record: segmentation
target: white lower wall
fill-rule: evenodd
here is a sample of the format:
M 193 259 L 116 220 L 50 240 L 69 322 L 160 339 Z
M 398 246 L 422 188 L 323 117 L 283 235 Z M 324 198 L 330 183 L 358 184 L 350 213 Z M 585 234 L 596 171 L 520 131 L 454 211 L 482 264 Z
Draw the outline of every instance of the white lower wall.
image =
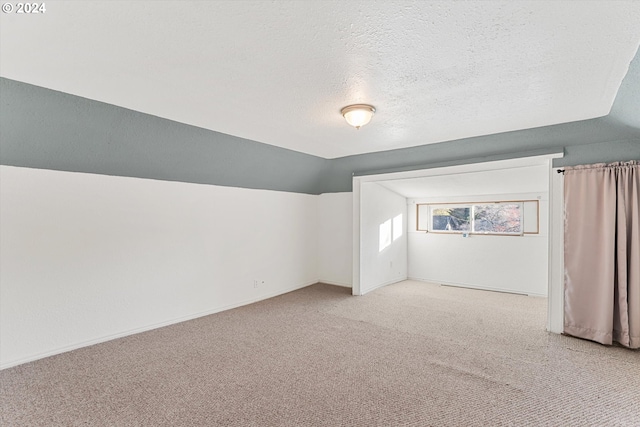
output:
M 352 246 L 353 236 L 352 215 L 353 193 L 329 193 L 318 196 L 318 274 L 321 282 L 348 287 L 352 287 L 352 271 L 353 265 Z
M 379 287 L 407 279 L 407 202 L 406 198 L 378 184 L 371 182 L 364 182 L 361 186 L 360 253 L 360 293 L 363 294 Z M 388 247 L 380 249 L 380 225 L 398 216 L 402 215 L 402 234 L 396 239 L 391 241 Z
M 529 237 L 484 236 L 474 235 L 464 238 L 459 235 L 451 235 L 428 233 L 411 233 L 409 237 L 409 278 L 418 280 L 446 284 L 540 296 L 547 296 L 547 267 L 548 248 L 546 237 Z
M 318 196 L 267 191 L 1 166 L 0 176 L 0 367 L 6 367 L 97 342 L 218 311 L 290 291 L 317 282 Z M 343 280 L 339 267 L 335 277 Z
M 459 234 L 450 234 L 428 233 L 415 230 L 415 209 L 416 199 L 412 201 L 409 211 L 410 230 L 408 240 L 408 278 L 430 282 L 541 296 L 546 296 L 548 291 L 548 192 L 496 195 L 481 197 L 475 196 L 443 200 L 446 202 L 475 202 L 485 200 L 539 200 L 540 234 L 527 234 L 520 236 L 470 235 L 466 238 Z M 435 200 L 422 199 L 417 203 L 443 202 L 442 197 Z

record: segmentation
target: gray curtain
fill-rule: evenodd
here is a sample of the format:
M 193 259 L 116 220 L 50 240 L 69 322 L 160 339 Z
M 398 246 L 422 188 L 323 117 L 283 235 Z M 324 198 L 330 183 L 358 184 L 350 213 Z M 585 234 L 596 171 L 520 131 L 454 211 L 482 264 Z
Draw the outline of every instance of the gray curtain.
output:
M 640 349 L 640 161 L 619 163 L 587 165 L 566 168 L 564 181 L 565 199 L 565 314 L 564 331 L 568 334 L 610 345 L 615 341 L 627 347 Z

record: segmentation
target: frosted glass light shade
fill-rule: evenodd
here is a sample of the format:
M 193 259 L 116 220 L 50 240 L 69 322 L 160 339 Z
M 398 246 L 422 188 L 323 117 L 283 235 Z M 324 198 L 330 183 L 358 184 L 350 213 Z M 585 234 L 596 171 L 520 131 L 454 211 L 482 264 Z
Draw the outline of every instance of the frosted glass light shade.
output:
M 373 106 L 364 104 L 355 104 L 343 108 L 341 112 L 348 124 L 355 127 L 357 129 L 366 124 L 369 123 L 372 117 L 375 112 L 375 108 Z

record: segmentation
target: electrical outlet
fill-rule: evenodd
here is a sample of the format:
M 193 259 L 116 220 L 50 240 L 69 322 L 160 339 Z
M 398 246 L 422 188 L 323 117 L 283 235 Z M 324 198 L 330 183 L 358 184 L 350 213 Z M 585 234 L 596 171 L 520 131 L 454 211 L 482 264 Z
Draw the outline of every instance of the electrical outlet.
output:
M 257 288 L 258 286 L 258 280 L 254 280 L 253 282 L 254 288 Z

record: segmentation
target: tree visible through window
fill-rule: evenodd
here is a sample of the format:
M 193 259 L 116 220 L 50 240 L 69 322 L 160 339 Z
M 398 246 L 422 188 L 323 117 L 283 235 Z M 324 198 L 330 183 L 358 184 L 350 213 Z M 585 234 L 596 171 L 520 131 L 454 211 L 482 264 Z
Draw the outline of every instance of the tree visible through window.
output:
M 507 234 L 520 235 L 523 231 L 522 202 L 510 202 L 508 203 L 494 203 L 459 205 L 454 204 L 446 205 L 431 205 L 429 213 L 429 227 L 428 231 L 441 232 L 462 233 L 467 232 L 479 234 Z
M 467 207 L 459 207 L 455 208 L 434 208 L 432 211 L 432 231 L 470 231 L 471 208 Z
M 478 233 L 520 234 L 522 230 L 521 222 L 521 204 L 513 204 L 497 203 L 499 204 L 479 205 L 473 205 L 474 218 L 473 225 L 473 232 Z

